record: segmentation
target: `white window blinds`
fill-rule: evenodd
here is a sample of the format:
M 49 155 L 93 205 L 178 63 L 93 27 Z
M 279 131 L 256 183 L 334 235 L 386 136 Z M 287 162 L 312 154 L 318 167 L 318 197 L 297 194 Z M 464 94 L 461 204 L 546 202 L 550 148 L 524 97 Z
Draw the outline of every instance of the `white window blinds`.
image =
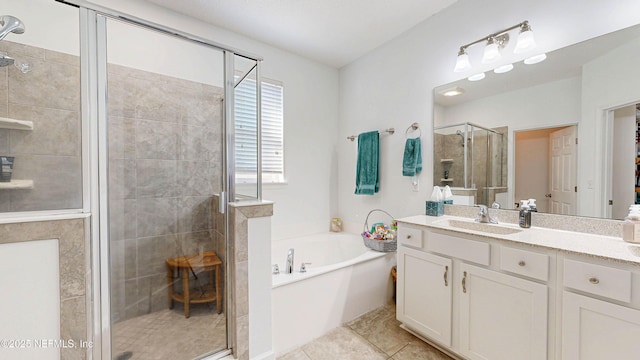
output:
M 262 162 L 263 182 L 280 182 L 284 180 L 283 174 L 284 170 L 283 158 L 283 86 L 273 82 L 262 80 Z M 240 176 L 244 175 L 255 179 L 254 175 L 257 171 L 257 146 L 256 142 L 257 136 L 256 119 L 257 115 L 256 106 L 256 83 L 254 79 L 246 78 L 235 87 L 235 131 L 236 173 Z

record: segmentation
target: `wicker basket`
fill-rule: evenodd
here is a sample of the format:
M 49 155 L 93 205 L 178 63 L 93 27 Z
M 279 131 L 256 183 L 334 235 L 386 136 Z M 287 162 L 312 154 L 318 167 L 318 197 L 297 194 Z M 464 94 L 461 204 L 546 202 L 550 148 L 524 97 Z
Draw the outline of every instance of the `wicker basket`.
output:
M 376 240 L 366 237 L 365 233 L 370 229 L 368 222 L 370 215 L 375 212 L 381 212 L 387 215 L 391 218 L 391 222 L 395 218 L 386 211 L 379 209 L 374 209 L 369 212 L 366 218 L 364 224 L 364 229 L 361 235 L 363 239 L 364 243 L 366 247 L 376 251 L 383 252 L 392 252 L 396 251 L 397 247 L 397 240 Z

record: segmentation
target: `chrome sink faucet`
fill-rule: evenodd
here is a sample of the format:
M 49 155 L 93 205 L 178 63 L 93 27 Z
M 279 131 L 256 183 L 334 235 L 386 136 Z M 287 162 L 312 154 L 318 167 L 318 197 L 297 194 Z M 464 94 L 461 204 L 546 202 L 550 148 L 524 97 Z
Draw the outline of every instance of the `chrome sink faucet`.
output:
M 478 205 L 479 207 L 479 211 L 477 215 L 478 217 L 475 222 L 484 223 L 489 223 L 496 224 L 499 222 L 498 221 L 490 216 L 488 207 L 485 205 Z
M 290 274 L 294 273 L 293 272 L 294 256 L 294 249 L 292 248 L 290 248 L 288 252 L 285 269 L 285 273 Z

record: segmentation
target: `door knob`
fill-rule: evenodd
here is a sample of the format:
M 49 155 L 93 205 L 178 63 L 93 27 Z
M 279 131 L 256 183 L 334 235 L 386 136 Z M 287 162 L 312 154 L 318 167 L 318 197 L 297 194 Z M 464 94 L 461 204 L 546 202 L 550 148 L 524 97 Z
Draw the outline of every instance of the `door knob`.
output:
M 550 198 L 552 197 L 551 193 L 547 194 L 545 194 L 545 197 Z

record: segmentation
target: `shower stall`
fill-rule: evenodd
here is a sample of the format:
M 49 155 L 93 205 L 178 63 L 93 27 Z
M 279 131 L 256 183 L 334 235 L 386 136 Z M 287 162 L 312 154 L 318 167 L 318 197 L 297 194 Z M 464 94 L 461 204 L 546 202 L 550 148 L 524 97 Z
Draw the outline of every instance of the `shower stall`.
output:
M 507 154 L 506 127 L 491 129 L 471 123 L 464 123 L 434 127 L 434 184 L 442 187 L 448 185 L 452 188 L 454 195 L 459 195 L 468 201 L 464 204 L 482 204 L 490 206 L 495 202 L 505 204 L 506 199 L 501 198 L 506 195 L 507 171 Z

